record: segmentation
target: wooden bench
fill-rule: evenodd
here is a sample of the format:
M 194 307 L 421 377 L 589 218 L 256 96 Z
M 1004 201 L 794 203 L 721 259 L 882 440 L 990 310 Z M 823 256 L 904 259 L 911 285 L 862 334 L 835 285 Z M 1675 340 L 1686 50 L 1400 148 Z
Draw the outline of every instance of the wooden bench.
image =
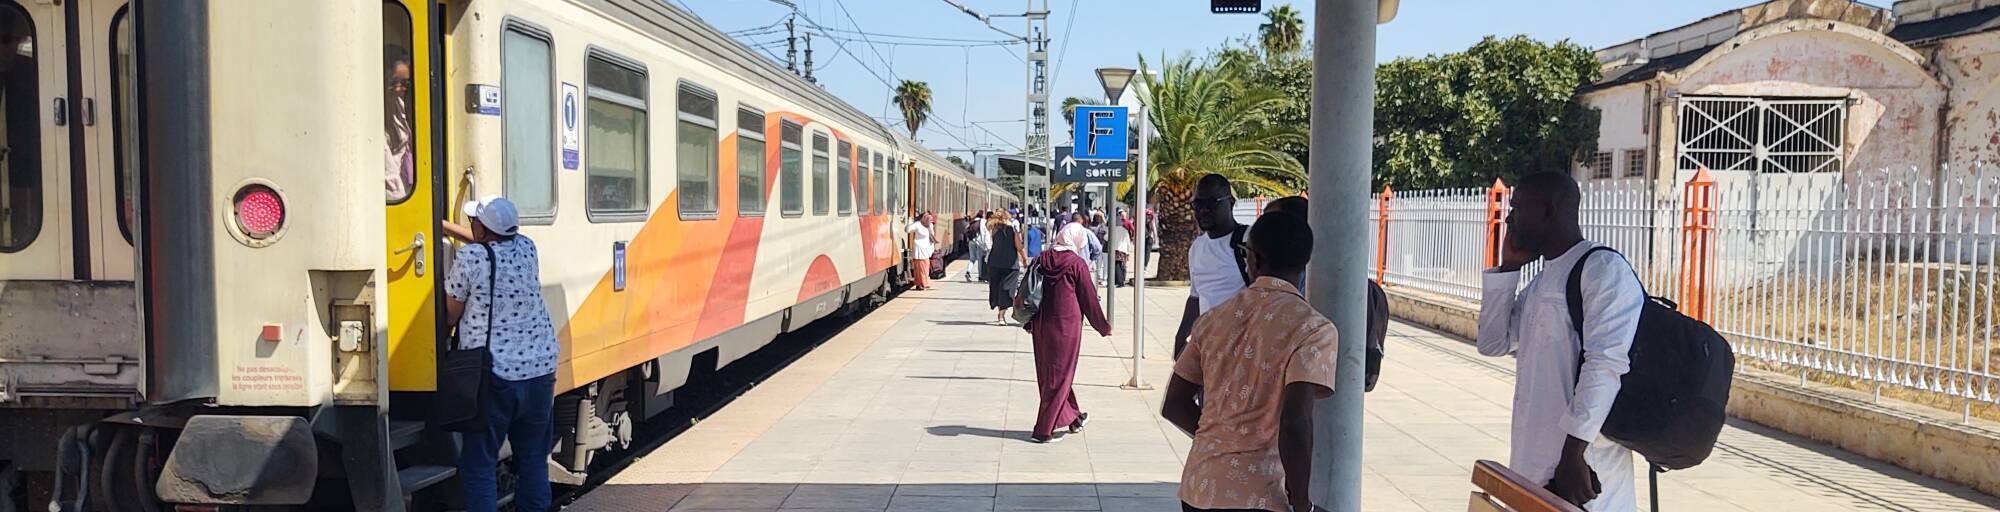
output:
M 1499 463 L 1481 459 L 1474 464 L 1471 480 L 1478 490 L 1471 493 L 1467 512 L 1582 512 L 1580 508 L 1567 503 L 1542 487 L 1533 484 L 1519 474 Z

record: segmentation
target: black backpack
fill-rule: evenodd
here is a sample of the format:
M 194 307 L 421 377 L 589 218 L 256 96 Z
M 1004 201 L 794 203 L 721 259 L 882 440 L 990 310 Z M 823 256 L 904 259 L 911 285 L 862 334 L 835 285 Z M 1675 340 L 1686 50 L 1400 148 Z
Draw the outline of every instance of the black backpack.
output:
M 1601 430 L 1603 436 L 1642 455 L 1654 468 L 1653 472 L 1690 468 L 1704 461 L 1713 450 L 1725 421 L 1725 409 L 1733 380 L 1734 355 L 1728 341 L 1708 325 L 1681 314 L 1672 300 L 1648 296 L 1642 307 L 1636 333 L 1629 350 L 1630 366 Z M 1581 285 L 1582 271 L 1588 258 L 1599 251 L 1617 252 L 1606 246 L 1588 250 L 1577 262 L 1569 275 L 1566 294 L 1572 327 L 1582 337 L 1583 311 Z M 1579 355 L 1579 380 L 1582 359 Z
M 1016 274 L 1016 278 L 1020 279 L 1016 296 L 1017 304 L 1014 309 L 1012 316 L 1023 329 L 1032 330 L 1031 323 L 1039 313 L 1039 306 L 1042 299 L 1043 277 L 1039 260 L 1030 260 L 1029 265 L 1023 271 Z

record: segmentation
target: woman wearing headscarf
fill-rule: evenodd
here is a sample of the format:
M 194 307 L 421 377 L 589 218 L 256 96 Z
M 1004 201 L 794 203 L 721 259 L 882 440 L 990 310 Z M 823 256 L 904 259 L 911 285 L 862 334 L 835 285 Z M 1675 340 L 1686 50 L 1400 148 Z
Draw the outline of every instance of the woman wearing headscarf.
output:
M 1087 263 L 1079 252 L 1095 237 L 1088 228 L 1079 223 L 1066 225 L 1057 235 L 1053 247 L 1037 258 L 1037 274 L 1029 277 L 1042 279 L 1042 297 L 1036 314 L 1026 327 L 1031 332 L 1040 400 L 1037 418 L 1030 438 L 1037 443 L 1060 441 L 1055 429 L 1061 425 L 1071 433 L 1081 431 L 1088 416 L 1080 410 L 1072 386 L 1080 352 L 1083 321 L 1087 320 L 1101 336 L 1112 335 L 1111 325 L 1101 309 Z

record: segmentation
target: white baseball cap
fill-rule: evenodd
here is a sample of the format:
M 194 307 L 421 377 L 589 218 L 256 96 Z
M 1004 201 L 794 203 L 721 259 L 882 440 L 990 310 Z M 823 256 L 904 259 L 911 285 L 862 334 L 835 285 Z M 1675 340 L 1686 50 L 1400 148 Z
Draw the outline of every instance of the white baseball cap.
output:
M 463 205 L 462 211 L 469 217 L 477 220 L 489 230 L 502 235 L 516 235 L 519 227 L 518 213 L 514 204 L 509 200 L 503 197 L 495 195 L 468 202 Z

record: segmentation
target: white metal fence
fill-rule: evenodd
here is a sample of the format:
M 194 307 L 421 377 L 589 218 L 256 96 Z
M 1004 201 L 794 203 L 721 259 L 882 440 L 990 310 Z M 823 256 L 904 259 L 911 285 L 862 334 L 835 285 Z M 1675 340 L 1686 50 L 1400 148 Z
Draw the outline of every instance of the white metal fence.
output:
M 1980 169 L 1933 180 L 1915 172 L 1785 174 L 1715 173 L 1715 224 L 1709 233 L 1711 273 L 1705 290 L 1683 290 L 1683 186 L 1657 191 L 1643 182 L 1587 182 L 1581 220 L 1587 237 L 1620 249 L 1631 260 L 1652 294 L 1686 301 L 1688 293 L 1706 293 L 1708 322 L 1733 339 L 1739 354 L 1754 361 L 1909 388 L 1936 397 L 1993 403 L 2000 398 L 2000 321 L 2000 267 L 2000 169 Z M 1388 204 L 1387 236 L 1379 234 L 1381 195 L 1368 215 L 1372 238 L 1386 245 L 1386 280 L 1390 284 L 1478 301 L 1482 270 L 1488 266 L 1488 196 L 1486 188 L 1394 192 Z

